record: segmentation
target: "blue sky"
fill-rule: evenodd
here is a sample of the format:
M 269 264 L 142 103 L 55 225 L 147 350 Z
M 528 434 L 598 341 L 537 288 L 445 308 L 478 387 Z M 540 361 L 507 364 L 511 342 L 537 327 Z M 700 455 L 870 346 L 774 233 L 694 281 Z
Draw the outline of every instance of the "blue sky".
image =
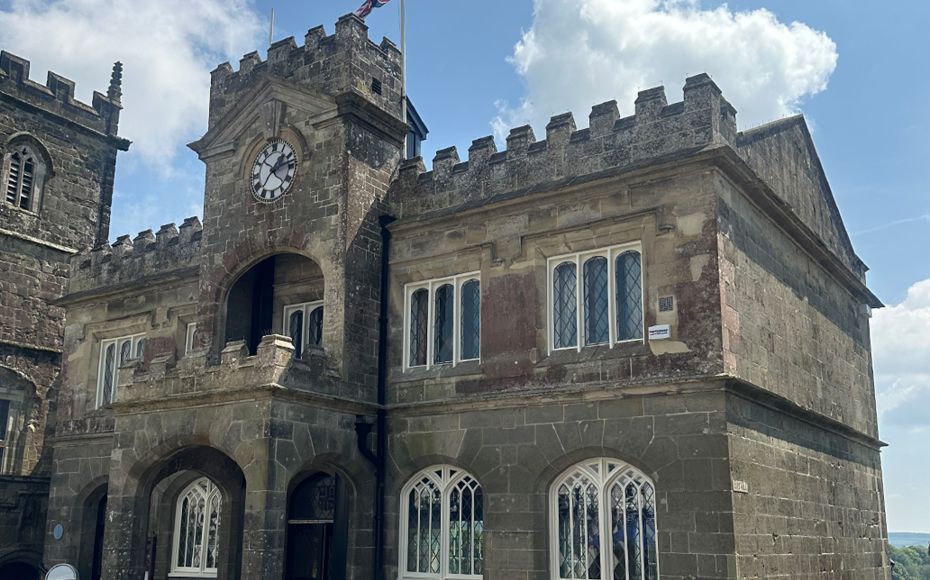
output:
M 892 531 L 930 531 L 930 503 L 925 496 L 930 474 L 930 270 L 930 196 L 925 165 L 930 159 L 930 77 L 918 63 L 930 52 L 925 28 L 930 19 L 930 3 L 920 0 L 877 3 L 865 0 L 733 0 L 725 4 L 712 0 L 474 0 L 467 2 L 408 0 L 408 91 L 432 131 L 423 151 L 428 163 L 436 149 L 456 144 L 463 159 L 471 140 L 489 134 L 504 135 L 510 125 L 530 121 L 541 136 L 547 117 L 572 109 L 579 126 L 584 126 L 591 105 L 615 97 L 623 114 L 631 113 L 635 91 L 664 83 L 672 101 L 679 98 L 685 75 L 708 71 L 739 111 L 741 129 L 799 111 L 805 113 L 855 248 L 870 267 L 869 285 L 889 306 L 872 318 L 881 437 L 892 445 L 883 452 L 889 526 Z M 78 81 L 77 96 L 89 102 L 92 89 L 105 90 L 113 60 L 126 62 L 123 132 L 135 145 L 118 163 L 111 238 L 198 214 L 202 199 L 203 167 L 185 145 L 205 131 L 209 70 L 228 58 L 236 68 L 240 55 L 266 44 L 271 6 L 277 8 L 276 40 L 294 34 L 300 43 L 307 29 L 322 22 L 331 34 L 337 17 L 355 9 L 362 0 L 140 0 L 131 3 L 112 0 L 0 0 L 0 46 L 33 61 L 33 79 L 43 81 L 47 67 Z M 398 0 L 369 16 L 370 36 L 398 38 Z

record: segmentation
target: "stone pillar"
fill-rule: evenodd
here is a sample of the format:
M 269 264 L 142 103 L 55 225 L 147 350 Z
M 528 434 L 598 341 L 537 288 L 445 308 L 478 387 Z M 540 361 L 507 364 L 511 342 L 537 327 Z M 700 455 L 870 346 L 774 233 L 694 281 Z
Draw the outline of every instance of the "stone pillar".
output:
M 269 452 L 272 444 L 272 439 L 256 440 L 254 460 L 245 470 L 246 484 L 246 498 L 242 552 L 242 580 L 260 580 L 283 577 L 285 558 L 285 541 L 288 476 L 285 469 L 275 461 Z

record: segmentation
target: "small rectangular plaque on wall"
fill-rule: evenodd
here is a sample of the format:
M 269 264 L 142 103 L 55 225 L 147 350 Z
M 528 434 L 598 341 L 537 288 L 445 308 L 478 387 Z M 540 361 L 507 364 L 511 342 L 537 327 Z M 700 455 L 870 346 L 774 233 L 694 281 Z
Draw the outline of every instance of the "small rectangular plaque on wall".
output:
M 662 324 L 660 325 L 654 325 L 649 327 L 648 332 L 650 341 L 661 340 L 665 340 L 671 338 L 670 324 Z

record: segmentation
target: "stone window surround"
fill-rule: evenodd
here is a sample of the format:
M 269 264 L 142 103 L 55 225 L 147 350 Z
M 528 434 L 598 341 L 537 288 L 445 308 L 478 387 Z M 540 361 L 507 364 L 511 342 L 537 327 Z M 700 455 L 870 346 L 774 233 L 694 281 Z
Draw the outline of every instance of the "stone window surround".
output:
M 419 471 L 412 476 L 403 487 L 400 494 L 399 541 L 398 579 L 403 580 L 445 580 L 453 578 L 457 580 L 480 580 L 484 574 L 450 574 L 449 567 L 450 498 L 457 485 L 467 478 L 476 483 L 476 489 L 483 491 L 479 481 L 466 470 L 450 465 L 435 465 Z M 414 488 L 425 479 L 429 479 L 440 491 L 440 536 L 441 540 L 440 573 L 409 572 L 407 568 L 409 513 L 404 513 L 409 507 L 409 497 Z
M 290 336 L 290 327 L 289 320 L 291 315 L 295 312 L 302 311 L 303 313 L 301 336 L 302 346 L 294 352 L 305 352 L 307 347 L 311 345 L 310 336 L 310 317 L 313 312 L 324 307 L 324 300 L 313 301 L 293 304 L 288 304 L 283 307 L 282 323 L 282 330 L 281 334 L 285 336 Z
M 139 352 L 139 345 L 144 341 L 145 333 L 138 333 L 99 339 L 97 372 L 96 379 L 96 387 L 95 408 L 99 409 L 117 400 L 117 393 L 119 369 L 122 365 L 116 362 L 120 354 L 120 345 L 126 341 L 130 341 L 130 354 L 126 361 L 137 360 Z M 111 345 L 115 345 L 115 358 L 112 373 L 112 391 L 108 402 L 103 401 L 106 357 L 107 348 Z
M 580 475 L 586 476 L 596 487 L 599 509 L 598 516 L 599 540 L 599 550 L 601 561 L 601 577 L 613 577 L 613 572 L 610 568 L 614 549 L 611 525 L 611 487 L 625 479 L 629 480 L 626 485 L 630 485 L 633 480 L 639 480 L 638 488 L 650 487 L 652 491 L 654 532 L 653 543 L 654 555 L 658 556 L 657 544 L 658 540 L 658 523 L 655 517 L 656 488 L 653 480 L 640 470 L 623 461 L 612 458 L 601 457 L 582 461 L 573 465 L 561 473 L 554 481 L 549 489 L 549 540 L 550 576 L 552 580 L 573 580 L 574 574 L 563 579 L 559 565 L 560 551 L 559 524 L 559 487 Z M 659 578 L 659 563 L 656 559 L 655 578 Z M 651 578 L 643 570 L 643 578 Z M 640 529 L 643 521 L 640 517 Z
M 10 137 L 3 148 L 2 163 L 0 167 L 0 182 L 2 182 L 2 204 L 6 207 L 28 214 L 38 216 L 43 203 L 45 184 L 53 175 L 48 152 L 41 142 L 28 133 L 19 133 Z M 28 207 L 21 207 L 18 190 L 15 202 L 6 201 L 8 187 L 9 173 L 11 168 L 12 156 L 18 150 L 26 150 L 26 158 L 31 160 L 33 164 L 31 192 Z
M 548 354 L 558 351 L 575 350 L 579 352 L 584 348 L 603 346 L 614 347 L 618 345 L 644 343 L 644 337 L 626 340 L 617 340 L 616 313 L 617 306 L 616 293 L 616 258 L 625 252 L 634 251 L 640 254 L 641 274 L 640 286 L 641 292 L 641 305 L 645 305 L 645 263 L 641 242 L 637 241 L 597 249 L 554 256 L 547 259 L 546 313 Z M 609 339 L 608 343 L 585 344 L 584 330 L 583 269 L 584 264 L 588 259 L 600 256 L 606 258 L 608 267 L 608 301 Z M 574 346 L 555 348 L 553 290 L 554 272 L 557 267 L 566 262 L 574 262 L 576 279 L 576 338 Z M 646 311 L 643 310 L 643 325 Z
M 406 284 L 404 288 L 403 341 L 403 370 L 407 370 L 449 366 L 454 367 L 461 363 L 481 360 L 479 351 L 479 358 L 471 359 L 464 359 L 460 358 L 461 346 L 461 304 L 462 288 L 468 281 L 477 281 L 479 285 L 479 296 L 481 291 L 481 281 L 480 270 L 467 273 Z M 451 363 L 437 363 L 433 362 L 435 290 L 446 284 L 452 284 L 454 289 L 453 304 L 453 354 Z M 410 365 L 410 340 L 411 336 L 410 319 L 411 300 L 413 293 L 422 289 L 427 289 L 428 295 L 427 351 L 426 365 Z

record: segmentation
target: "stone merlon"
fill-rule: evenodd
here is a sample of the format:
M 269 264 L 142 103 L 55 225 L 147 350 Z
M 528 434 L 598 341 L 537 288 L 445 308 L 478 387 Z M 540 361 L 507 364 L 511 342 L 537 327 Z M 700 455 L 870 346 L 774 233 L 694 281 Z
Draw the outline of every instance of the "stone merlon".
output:
M 577 130 L 572 113 L 556 114 L 546 125 L 546 140 L 536 141 L 531 126 L 514 127 L 506 139 L 506 150 L 498 151 L 491 136 L 476 139 L 468 150 L 468 160 L 461 160 L 455 147 L 437 150 L 431 171 L 426 171 L 421 159 L 404 162 L 389 196 L 396 216 L 414 218 L 490 203 L 502 198 L 531 194 L 533 188 L 610 171 L 622 171 L 715 148 L 727 149 L 771 191 L 812 237 L 842 262 L 844 268 L 862 283 L 866 269 L 853 250 L 803 118 L 793 117 L 738 134 L 735 109 L 722 95 L 721 90 L 706 73 L 686 78 L 681 102 L 668 104 L 663 86 L 640 91 L 635 102 L 635 115 L 622 117 L 616 101 L 601 103 L 591 109 L 588 128 Z M 798 154 L 797 141 L 806 144 Z
M 174 275 L 185 275 L 193 272 L 200 261 L 200 245 L 202 234 L 202 226 L 198 217 L 186 218 L 179 229 L 174 223 L 162 225 L 156 234 L 151 229 L 142 231 L 133 238 L 128 235 L 119 236 L 112 245 L 105 243 L 74 256 L 71 261 L 71 276 L 69 290 L 63 301 L 78 299 L 88 293 L 97 294 L 111 288 L 123 288 L 134 285 L 143 285 L 152 280 Z
M 116 63 L 107 93 L 93 92 L 93 104 L 89 105 L 75 99 L 75 82 L 50 70 L 44 85 L 29 79 L 30 61 L 2 50 L 0 54 L 0 94 L 20 101 L 57 116 L 91 131 L 114 138 L 116 146 L 122 150 L 127 150 L 130 141 L 117 137 L 119 118 L 122 107 L 120 100 L 121 88 L 122 63 Z

